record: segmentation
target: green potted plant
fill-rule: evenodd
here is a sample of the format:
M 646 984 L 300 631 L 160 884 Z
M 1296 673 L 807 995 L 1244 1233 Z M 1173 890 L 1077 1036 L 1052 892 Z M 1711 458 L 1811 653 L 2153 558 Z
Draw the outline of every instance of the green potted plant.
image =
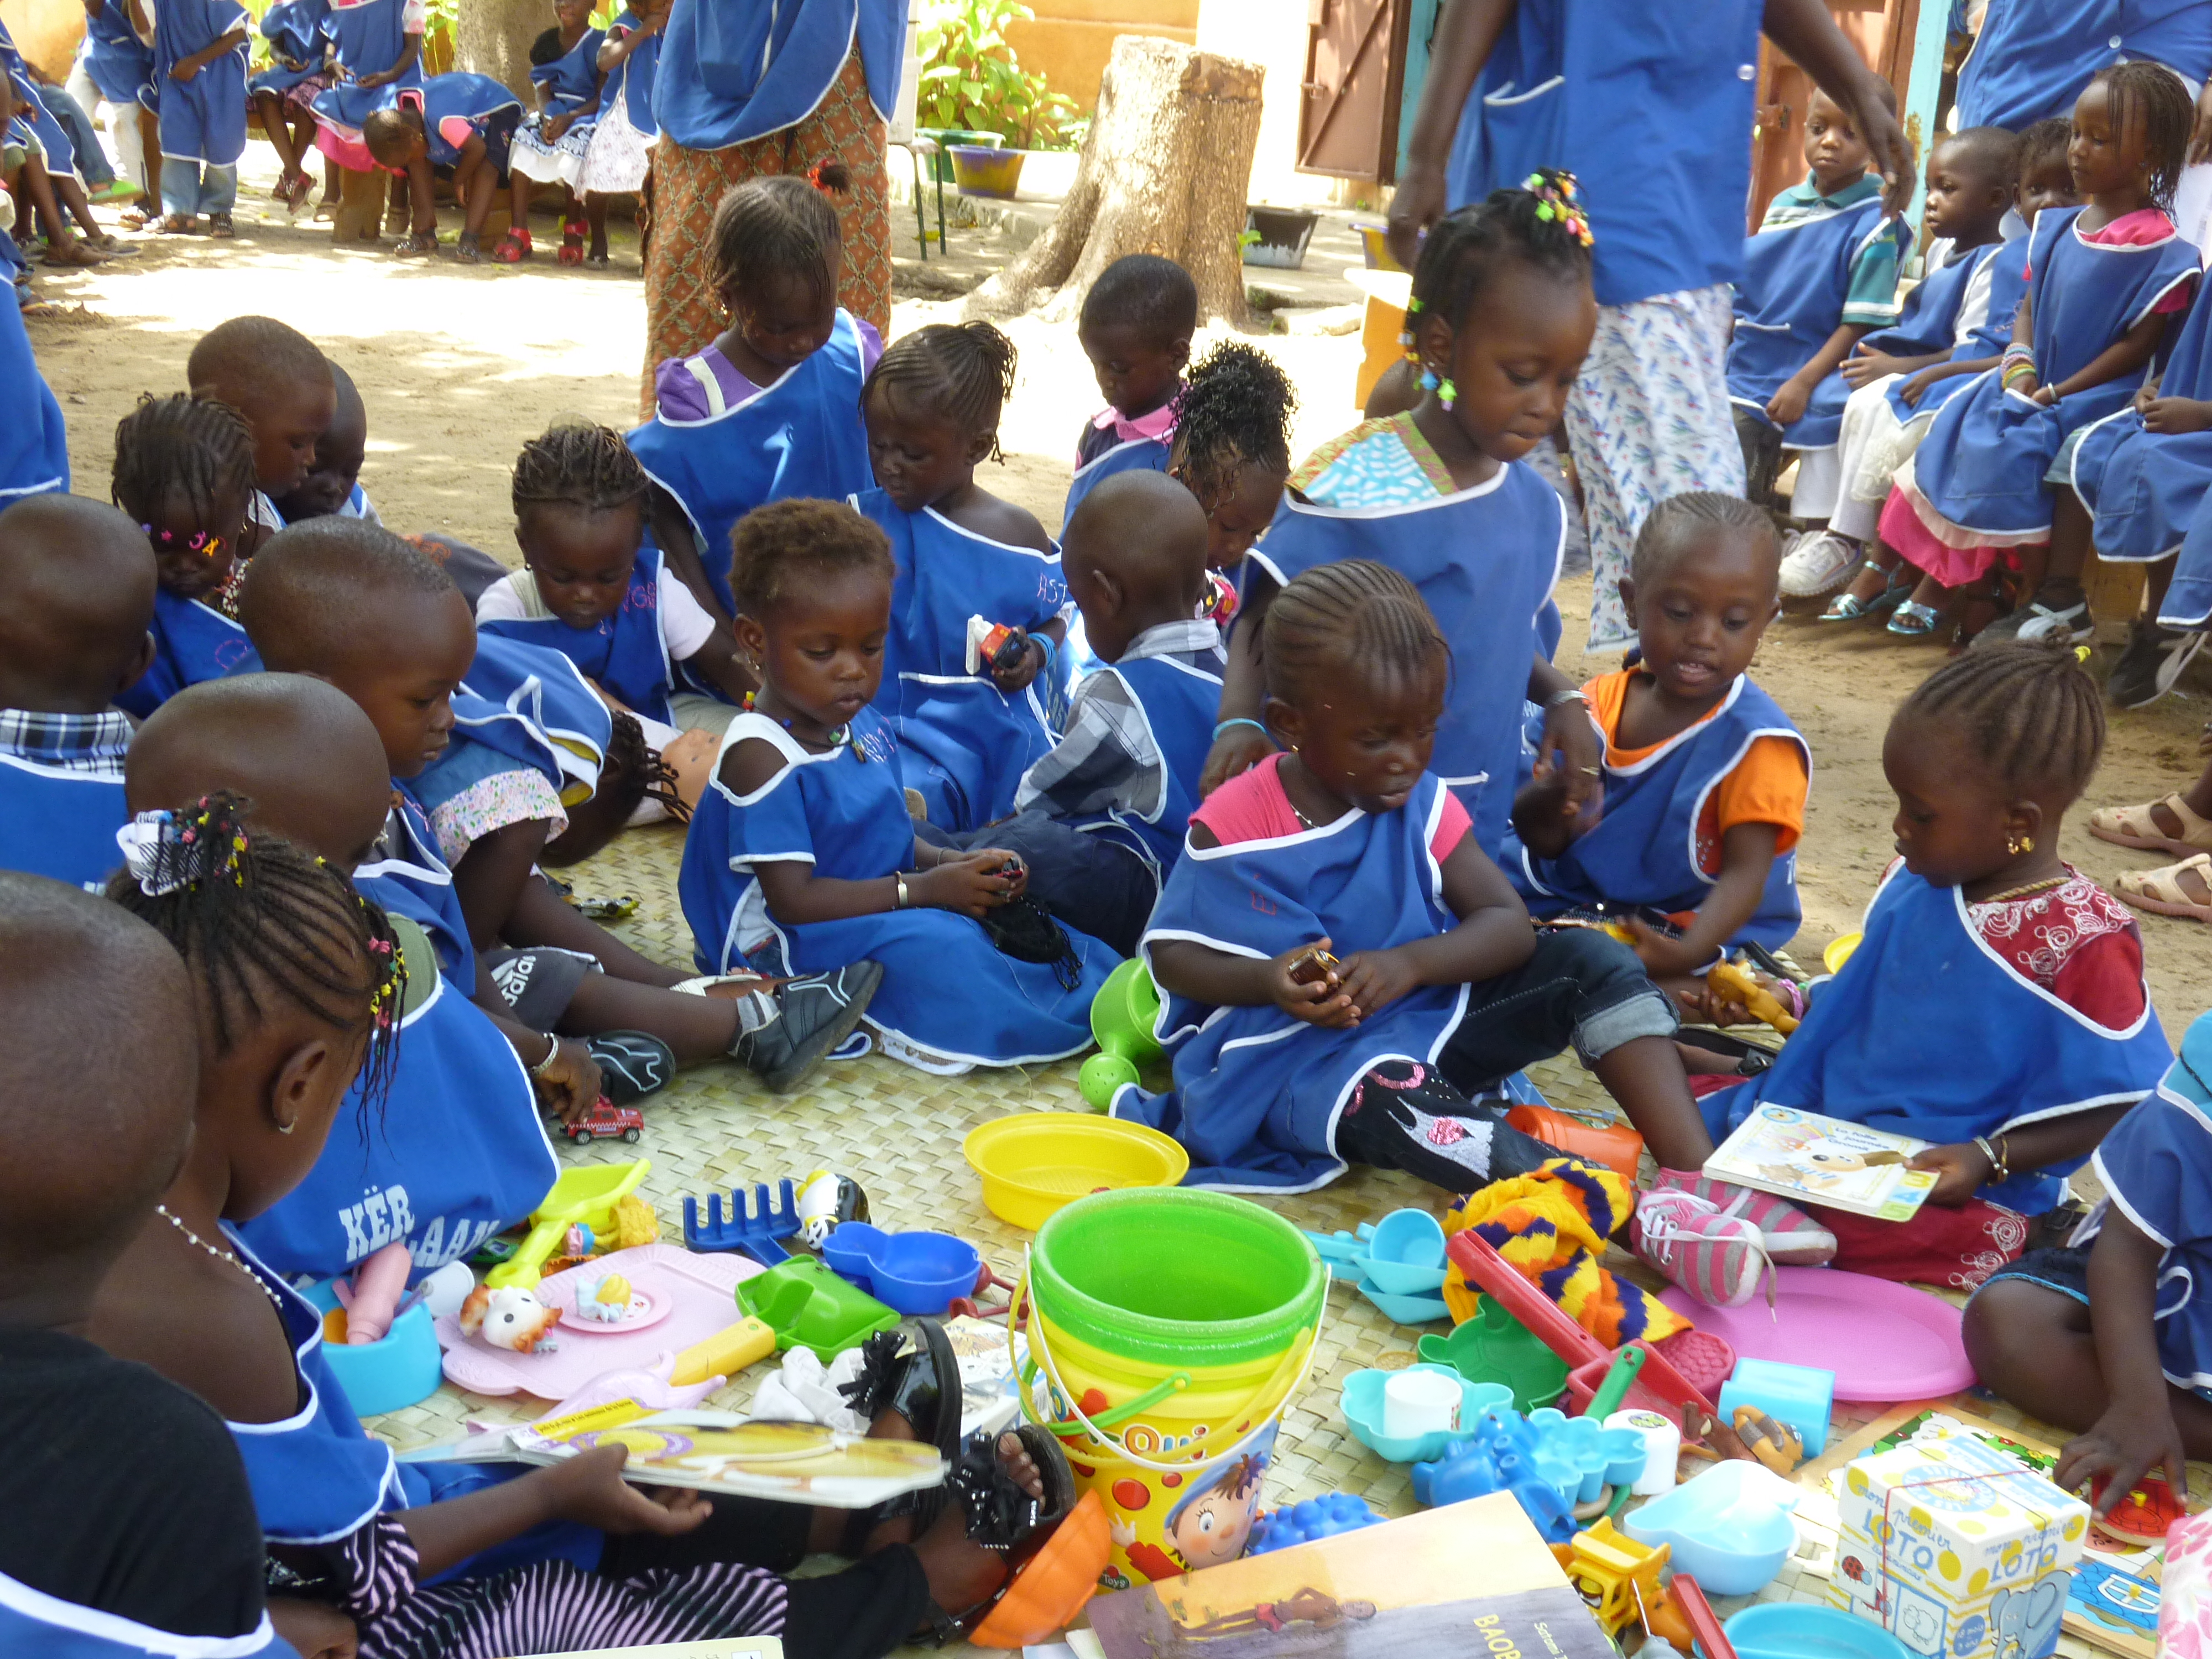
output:
M 1048 88 L 1043 75 L 1024 72 L 1006 33 L 1009 23 L 1035 15 L 1021 0 L 927 0 L 920 15 L 918 48 L 922 66 L 918 91 L 917 127 L 939 143 L 938 176 L 957 182 L 964 194 L 1011 198 L 1018 189 L 1023 149 L 1066 147 L 1078 113 L 1073 100 Z

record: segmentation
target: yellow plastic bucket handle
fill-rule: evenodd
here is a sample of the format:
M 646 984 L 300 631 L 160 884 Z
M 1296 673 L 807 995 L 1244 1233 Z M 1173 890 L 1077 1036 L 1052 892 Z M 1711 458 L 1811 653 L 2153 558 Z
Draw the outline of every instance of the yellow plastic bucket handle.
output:
M 1018 1307 L 1027 1301 L 1031 1313 L 1027 1332 L 1030 1358 L 1021 1363 L 1020 1406 L 1029 1420 L 1066 1439 L 1084 1430 L 1130 1462 L 1160 1474 L 1187 1474 L 1193 1465 L 1156 1462 L 1129 1449 L 1103 1421 L 1106 1417 L 1125 1418 L 1140 1407 L 1135 1402 L 1096 1419 L 1085 1415 L 1074 1393 L 1060 1376 L 1042 1335 L 1045 1320 L 1041 1309 L 1030 1297 L 1030 1263 L 1025 1250 L 1023 1279 L 1013 1305 Z M 1324 1327 L 1328 1304 L 1324 1294 L 1311 1328 L 1286 1346 L 1276 1366 L 1237 1410 L 1220 1414 L 1225 1419 L 1241 1419 L 1273 1389 L 1286 1370 L 1295 1365 L 1297 1375 L 1276 1407 L 1226 1451 L 1214 1454 L 1209 1462 L 1224 1462 L 1241 1453 L 1261 1436 L 1304 1385 Z M 1066 1402 L 1077 1422 L 1072 1426 L 1048 1420 L 1036 1414 L 1031 1383 L 1041 1364 L 1047 1378 Z M 1151 1402 L 1188 1383 L 1187 1373 L 1176 1373 L 1166 1384 L 1146 1392 L 1139 1400 Z M 1012 1356 L 1012 1321 L 1009 1319 L 1009 1354 Z

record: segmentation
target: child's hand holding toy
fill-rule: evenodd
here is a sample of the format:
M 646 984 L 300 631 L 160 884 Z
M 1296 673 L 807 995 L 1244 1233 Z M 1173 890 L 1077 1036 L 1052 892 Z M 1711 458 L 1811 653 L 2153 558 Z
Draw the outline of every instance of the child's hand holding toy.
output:
M 1330 939 L 1324 939 L 1285 952 L 1266 965 L 1267 994 L 1280 1009 L 1303 1022 L 1339 1030 L 1357 1024 L 1359 1013 L 1343 990 L 1339 963 L 1329 952 Z

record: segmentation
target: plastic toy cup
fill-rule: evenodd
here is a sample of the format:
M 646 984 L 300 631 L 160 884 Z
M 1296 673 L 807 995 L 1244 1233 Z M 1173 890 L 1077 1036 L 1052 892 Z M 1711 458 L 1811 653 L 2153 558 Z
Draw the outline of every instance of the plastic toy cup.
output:
M 1457 1376 L 1439 1371 L 1413 1369 L 1390 1375 L 1383 1388 L 1382 1418 L 1384 1435 L 1392 1439 L 1413 1438 L 1433 1432 L 1447 1432 L 1459 1429 L 1462 1385 Z

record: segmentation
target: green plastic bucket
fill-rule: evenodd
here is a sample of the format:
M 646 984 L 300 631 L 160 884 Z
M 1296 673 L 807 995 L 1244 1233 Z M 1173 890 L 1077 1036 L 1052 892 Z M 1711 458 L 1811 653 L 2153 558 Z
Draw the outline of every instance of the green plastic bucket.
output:
M 1327 1274 L 1310 1243 L 1286 1221 L 1252 1202 L 1206 1190 L 1144 1188 L 1091 1194 L 1056 1212 L 1039 1232 L 1030 1255 L 1026 1291 L 1031 1310 L 1026 1374 L 1033 1385 L 1041 1371 L 1050 1417 L 1038 1419 L 1061 1437 L 1082 1487 L 1099 1492 L 1117 1540 L 1103 1583 L 1127 1585 L 1237 1559 L 1248 1537 L 1280 1414 L 1305 1377 L 1325 1308 Z

